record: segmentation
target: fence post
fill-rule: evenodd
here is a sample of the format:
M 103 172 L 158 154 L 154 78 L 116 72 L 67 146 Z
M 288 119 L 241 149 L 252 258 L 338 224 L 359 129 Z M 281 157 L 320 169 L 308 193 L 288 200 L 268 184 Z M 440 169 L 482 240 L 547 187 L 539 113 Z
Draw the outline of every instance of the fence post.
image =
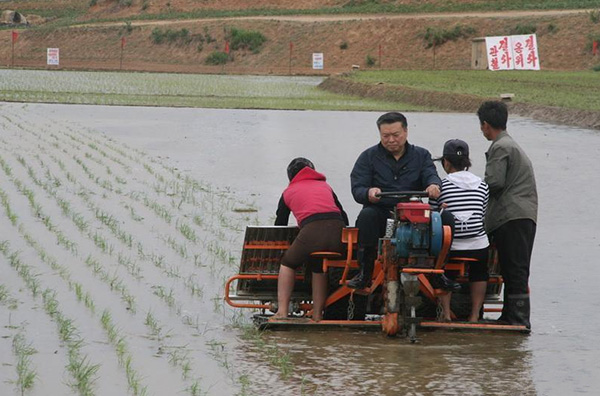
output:
M 289 67 L 288 74 L 291 75 L 292 60 L 293 42 L 290 41 L 289 46 Z

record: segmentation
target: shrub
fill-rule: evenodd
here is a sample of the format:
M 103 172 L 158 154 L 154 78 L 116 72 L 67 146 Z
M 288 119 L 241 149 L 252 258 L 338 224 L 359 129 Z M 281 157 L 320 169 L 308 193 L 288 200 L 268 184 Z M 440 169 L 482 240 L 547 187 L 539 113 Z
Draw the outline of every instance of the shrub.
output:
M 127 33 L 131 33 L 133 31 L 133 27 L 131 21 L 126 21 L 125 24 L 125 30 Z
M 343 41 L 340 45 L 340 49 L 343 50 L 349 49 L 348 48 L 348 43 L 344 41 L 344 43 Z
M 149 6 L 148 0 L 144 0 L 142 4 L 141 9 L 143 11 L 147 10 Z
M 369 67 L 371 67 L 375 65 L 376 63 L 376 58 L 368 54 L 366 57 L 366 65 Z
M 164 40 L 164 36 L 161 29 L 159 28 L 154 28 L 151 33 L 151 41 L 155 44 L 162 44 L 162 43 Z
M 174 30 L 168 29 L 165 31 L 159 28 L 154 28 L 151 33 L 151 39 L 153 43 L 157 44 L 161 44 L 166 41 L 170 44 L 176 43 L 188 45 L 194 40 L 194 36 L 190 35 L 189 29 L 184 28 L 180 30 Z
M 590 20 L 593 22 L 591 23 L 598 24 L 596 23 L 600 22 L 600 10 L 593 10 L 589 12 Z
M 240 29 L 232 28 L 229 33 L 228 37 L 230 41 L 230 45 L 232 50 L 244 49 L 248 49 L 254 53 L 258 53 L 264 43 L 267 39 L 263 34 L 257 31 L 244 30 Z
M 514 35 L 526 35 L 535 33 L 537 30 L 537 26 L 534 24 L 528 23 L 526 24 L 518 24 L 514 27 L 509 30 L 509 34 Z
M 553 34 L 557 32 L 558 32 L 559 28 L 555 25 L 553 23 L 549 23 L 547 27 L 547 32 Z
M 89 7 L 93 7 L 93 6 L 97 5 L 97 0 L 90 0 L 89 3 Z
M 428 48 L 435 46 L 439 46 L 449 41 L 454 41 L 460 38 L 466 38 L 473 35 L 477 32 L 473 27 L 457 24 L 453 28 L 448 30 L 444 29 L 428 27 L 425 32 L 422 36 L 426 44 L 425 47 Z
M 600 72 L 600 64 L 596 65 L 591 69 L 594 71 Z
M 129 7 L 132 5 L 132 0 L 119 0 L 118 3 L 120 6 Z
M 209 65 L 222 65 L 228 62 L 229 56 L 227 53 L 220 51 L 214 51 L 206 58 L 205 63 Z

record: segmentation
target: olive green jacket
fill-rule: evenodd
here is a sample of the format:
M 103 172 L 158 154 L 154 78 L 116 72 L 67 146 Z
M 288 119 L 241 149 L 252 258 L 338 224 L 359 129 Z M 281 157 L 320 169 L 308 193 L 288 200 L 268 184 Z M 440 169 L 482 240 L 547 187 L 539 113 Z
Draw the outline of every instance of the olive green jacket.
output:
M 519 219 L 530 219 L 537 223 L 538 198 L 533 167 L 531 162 L 523 150 L 506 131 L 502 131 L 493 142 L 486 153 L 486 159 L 485 182 L 489 185 L 490 195 L 489 203 L 485 219 L 486 232 L 490 233 L 509 221 Z

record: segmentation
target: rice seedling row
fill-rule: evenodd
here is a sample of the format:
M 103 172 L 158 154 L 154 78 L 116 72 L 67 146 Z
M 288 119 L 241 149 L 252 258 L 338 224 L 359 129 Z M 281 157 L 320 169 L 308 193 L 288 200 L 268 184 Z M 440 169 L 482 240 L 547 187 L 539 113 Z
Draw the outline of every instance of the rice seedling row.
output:
M 200 295 L 201 293 L 200 292 L 201 288 L 197 285 L 192 282 L 188 283 L 194 286 L 190 287 L 192 288 L 194 294 Z M 181 366 L 187 371 L 185 372 L 189 371 L 189 363 Z M 197 385 L 192 384 L 191 386 L 190 384 L 190 389 L 198 389 Z M 65 208 L 64 201 L 61 202 L 63 202 L 62 209 L 64 210 Z M 165 296 L 169 296 L 171 294 L 169 293 L 164 293 Z M 56 184 L 56 180 L 54 180 L 55 185 Z M 27 172 L 30 174 L 31 176 L 31 172 Z
M 34 184 L 24 186 L 35 194 L 24 202 L 43 215 L 51 213 L 53 230 L 59 229 L 77 245 L 77 250 L 69 250 L 63 245 L 57 246 L 72 258 L 78 277 L 71 292 L 90 313 L 100 318 L 106 308 L 95 302 L 92 309 L 89 301 L 97 300 L 98 286 L 92 286 L 86 306 L 86 289 L 90 280 L 80 281 L 82 267 L 90 277 L 108 287 L 119 301 L 107 311 L 126 329 L 143 327 L 158 356 L 162 347 L 164 361 L 179 372 L 179 389 L 188 394 L 209 393 L 219 375 L 226 375 L 228 384 L 249 386 L 245 372 L 231 365 L 234 347 L 221 337 L 223 326 L 239 326 L 238 319 L 223 307 L 221 286 L 236 256 L 230 253 L 232 244 L 237 245 L 242 222 L 249 221 L 246 213 L 234 213 L 233 208 L 246 207 L 250 204 L 228 198 L 226 193 L 210 188 L 135 150 L 88 132 L 62 124 L 52 124 L 19 118 L 19 114 L 8 114 L 3 123 L 19 134 L 19 142 L 10 139 L 10 152 L 20 152 L 21 159 L 5 154 L 1 156 L 12 159 L 6 164 L 13 176 L 17 171 L 18 179 L 29 178 Z M 139 355 L 139 348 L 147 348 L 148 344 L 130 336 L 132 330 L 126 330 L 127 340 L 134 361 Z M 116 355 L 123 346 L 113 334 L 111 325 L 102 328 Z M 211 358 L 215 364 L 207 364 L 200 356 L 213 356 L 211 343 L 223 345 L 221 356 Z M 102 239 L 114 247 L 104 252 L 92 239 L 97 232 L 99 245 Z M 156 207 L 171 214 L 170 221 L 156 213 Z M 116 277 L 118 268 L 130 270 L 123 276 Z M 102 180 L 110 180 L 113 191 L 108 190 Z M 22 206 L 10 209 L 16 214 L 24 211 Z M 201 373 L 196 361 L 200 358 L 203 362 Z M 207 287 L 209 276 L 213 279 L 211 287 Z M 129 323 L 132 319 L 139 324 L 132 327 Z M 180 254 L 185 247 L 185 258 Z

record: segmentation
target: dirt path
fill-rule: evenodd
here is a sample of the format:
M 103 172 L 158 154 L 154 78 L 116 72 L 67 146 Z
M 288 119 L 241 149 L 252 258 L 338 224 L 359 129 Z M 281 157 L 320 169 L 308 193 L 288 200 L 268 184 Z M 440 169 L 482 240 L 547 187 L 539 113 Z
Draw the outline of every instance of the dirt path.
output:
M 303 23 L 366 20 L 396 20 L 419 19 L 442 19 L 465 18 L 516 18 L 530 16 L 550 16 L 573 15 L 593 11 L 590 9 L 580 9 L 576 10 L 553 10 L 537 11 L 533 10 L 521 11 L 475 12 L 459 13 L 421 14 L 357 14 L 335 15 L 292 15 L 270 16 L 257 16 L 214 18 L 181 19 L 173 20 L 153 20 L 131 21 L 131 25 L 136 26 L 169 25 L 194 22 L 224 21 L 233 20 L 249 20 L 253 21 L 260 20 L 299 22 Z M 100 27 L 119 26 L 124 23 L 120 22 L 96 23 L 81 25 L 73 25 L 73 27 L 90 26 Z

